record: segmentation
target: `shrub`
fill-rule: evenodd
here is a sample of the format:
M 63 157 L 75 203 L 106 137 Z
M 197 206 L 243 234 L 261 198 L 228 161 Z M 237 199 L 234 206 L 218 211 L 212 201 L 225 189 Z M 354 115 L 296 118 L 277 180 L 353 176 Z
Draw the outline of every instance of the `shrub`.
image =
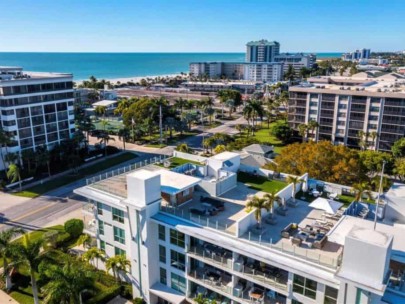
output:
M 71 235 L 69 233 L 65 232 L 61 233 L 59 233 L 56 239 L 56 247 L 64 247 L 65 244 L 68 243 L 71 238 Z
M 132 303 L 137 304 L 145 304 L 145 301 L 141 298 L 136 298 L 132 300 Z
M 133 295 L 132 294 L 132 285 L 128 284 L 124 284 L 126 285 L 122 285 L 121 290 L 121 296 L 127 299 L 132 299 Z
M 77 238 L 83 233 L 84 225 L 83 221 L 78 219 L 72 219 L 65 222 L 64 227 L 65 231 L 69 234 L 71 238 Z
M 115 154 L 121 151 L 116 147 L 112 146 L 107 146 L 106 151 L 107 149 L 107 155 L 110 155 Z
M 87 304 L 102 304 L 107 303 L 113 299 L 120 294 L 121 288 L 120 286 L 116 285 L 115 286 L 107 288 L 100 292 L 95 296 L 87 301 Z

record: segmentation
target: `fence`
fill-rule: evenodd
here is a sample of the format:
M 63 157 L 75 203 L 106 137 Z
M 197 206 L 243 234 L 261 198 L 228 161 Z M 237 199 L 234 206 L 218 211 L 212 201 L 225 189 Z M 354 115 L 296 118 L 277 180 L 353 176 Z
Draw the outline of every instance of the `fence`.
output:
M 165 155 L 160 155 L 159 157 L 155 157 L 141 161 L 138 162 L 134 164 L 119 168 L 91 178 L 86 179 L 86 185 L 90 185 L 105 179 L 109 178 L 130 172 L 145 166 L 149 165 L 163 162 L 166 159 L 170 157 Z
M 173 156 L 176 157 L 180 158 L 185 159 L 196 162 L 200 162 L 201 163 L 207 160 L 209 158 L 201 156 L 187 153 L 181 152 L 174 150 L 173 152 Z

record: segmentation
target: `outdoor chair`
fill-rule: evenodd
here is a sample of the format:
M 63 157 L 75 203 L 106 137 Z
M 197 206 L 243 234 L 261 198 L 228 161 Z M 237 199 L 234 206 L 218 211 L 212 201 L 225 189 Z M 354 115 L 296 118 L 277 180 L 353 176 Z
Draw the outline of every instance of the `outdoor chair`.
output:
M 297 207 L 299 203 L 300 202 L 296 201 L 295 202 L 292 200 L 288 200 L 287 203 L 287 205 L 293 208 Z
M 277 220 L 274 216 L 270 215 L 268 216 L 264 219 L 265 223 L 269 224 L 270 225 L 275 225 L 277 224 Z

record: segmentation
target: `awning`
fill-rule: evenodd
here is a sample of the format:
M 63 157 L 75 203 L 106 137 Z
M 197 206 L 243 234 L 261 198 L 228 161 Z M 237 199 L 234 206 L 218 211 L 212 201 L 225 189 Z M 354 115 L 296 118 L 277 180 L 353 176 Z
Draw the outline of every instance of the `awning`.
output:
M 185 296 L 179 292 L 173 289 L 169 288 L 169 287 L 158 282 L 153 285 L 149 290 L 150 292 L 159 297 L 173 304 L 178 304 L 183 303 L 181 302 L 185 300 Z
M 323 210 L 326 212 L 330 214 L 335 214 L 339 208 L 343 206 L 343 204 L 342 203 L 331 200 L 326 199 L 321 197 L 319 197 L 310 204 L 308 205 L 311 207 L 317 209 Z

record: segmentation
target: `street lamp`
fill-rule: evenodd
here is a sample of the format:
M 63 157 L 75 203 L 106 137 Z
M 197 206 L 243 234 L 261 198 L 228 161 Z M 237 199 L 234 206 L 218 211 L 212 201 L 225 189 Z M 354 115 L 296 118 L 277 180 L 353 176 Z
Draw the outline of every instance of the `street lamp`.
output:
M 376 206 L 375 214 L 374 225 L 374 230 L 376 229 L 377 219 L 377 214 L 379 206 L 380 197 L 382 189 L 382 185 L 384 170 L 386 162 L 387 161 L 383 160 L 382 171 L 381 170 L 380 182 L 378 192 Z

